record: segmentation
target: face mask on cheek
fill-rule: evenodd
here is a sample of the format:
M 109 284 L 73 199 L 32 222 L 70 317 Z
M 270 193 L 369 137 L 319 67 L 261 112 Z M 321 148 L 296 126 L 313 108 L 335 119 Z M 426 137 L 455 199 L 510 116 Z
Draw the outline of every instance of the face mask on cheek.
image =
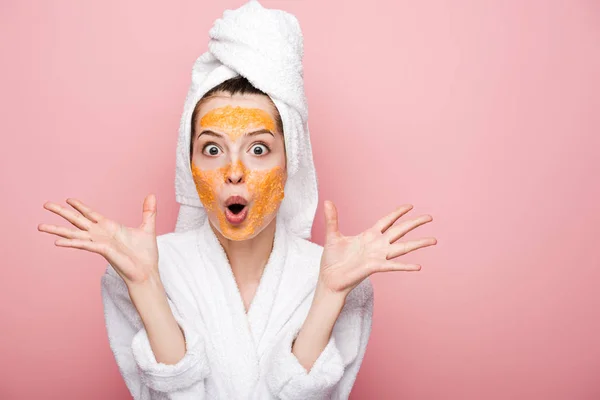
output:
M 225 237 L 231 240 L 245 240 L 253 237 L 261 231 L 272 219 L 276 213 L 284 197 L 285 173 L 282 167 L 277 167 L 267 170 L 248 169 L 239 161 L 234 167 L 241 170 L 249 196 L 245 220 L 239 225 L 231 224 L 226 217 L 224 204 L 221 204 L 219 194 L 232 167 L 231 164 L 221 168 L 212 170 L 201 170 L 192 163 L 192 175 L 201 201 L 209 217 L 217 218 L 213 223 Z

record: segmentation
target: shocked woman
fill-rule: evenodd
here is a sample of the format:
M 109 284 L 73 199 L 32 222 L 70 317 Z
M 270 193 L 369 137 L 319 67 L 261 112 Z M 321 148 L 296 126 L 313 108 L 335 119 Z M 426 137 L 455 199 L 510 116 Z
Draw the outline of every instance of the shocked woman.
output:
M 364 356 L 371 329 L 373 291 L 368 277 L 375 272 L 421 270 L 419 265 L 402 263 L 399 256 L 436 243 L 435 237 L 401 242 L 404 234 L 433 219 L 428 215 L 395 223 L 413 207 L 401 206 L 355 237 L 339 233 L 337 211 L 332 202 L 325 202 L 326 235 L 324 247 L 308 241 L 318 201 L 317 183 L 307 122 L 308 114 L 302 79 L 302 35 L 296 17 L 279 10 L 265 9 L 255 0 L 235 10 L 227 10 L 210 31 L 209 51 L 196 60 L 181 122 L 177 152 L 176 199 L 181 204 L 175 232 L 155 236 L 156 198 L 150 194 L 144 201 L 141 227 L 131 228 L 112 221 L 78 200 L 66 199 L 75 211 L 49 202 L 44 207 L 71 222 L 77 229 L 41 224 L 38 229 L 63 237 L 55 242 L 57 246 L 78 248 L 103 255 L 110 264 L 102 278 L 102 294 L 109 343 L 127 387 L 135 399 L 347 399 Z

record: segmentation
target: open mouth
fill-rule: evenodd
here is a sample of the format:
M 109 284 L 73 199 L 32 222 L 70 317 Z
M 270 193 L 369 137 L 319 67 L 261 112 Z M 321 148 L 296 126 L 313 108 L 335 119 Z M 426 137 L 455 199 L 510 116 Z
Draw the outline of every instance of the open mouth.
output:
M 248 212 L 247 201 L 244 197 L 237 195 L 239 196 L 232 196 L 227 199 L 225 203 L 226 209 L 225 215 L 229 223 L 236 225 L 240 224 L 246 219 Z
M 228 206 L 226 207 L 234 214 L 238 214 L 243 210 L 245 206 L 244 204 L 235 203 Z

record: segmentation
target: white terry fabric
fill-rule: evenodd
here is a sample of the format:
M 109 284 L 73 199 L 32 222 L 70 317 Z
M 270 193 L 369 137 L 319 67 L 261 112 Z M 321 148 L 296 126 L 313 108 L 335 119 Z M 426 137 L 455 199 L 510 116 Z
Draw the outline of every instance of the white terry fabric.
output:
M 285 195 L 277 217 L 284 220 L 289 231 L 302 238 L 310 238 L 312 225 L 318 202 L 317 181 L 308 126 L 308 107 L 304 91 L 302 58 L 303 54 L 303 38 L 299 23 L 294 15 L 281 10 L 264 8 L 258 1 L 253 0 L 234 10 L 226 10 L 221 18 L 217 19 L 209 32 L 208 50 L 197 59 L 192 70 L 192 80 L 186 99 L 180 124 L 176 158 L 176 177 L 175 181 L 176 201 L 181 204 L 175 231 L 179 232 L 199 227 L 207 216 L 197 193 L 192 177 L 189 153 L 192 114 L 196 104 L 206 92 L 227 79 L 240 75 L 244 76 L 256 87 L 270 96 L 282 117 L 287 158 L 288 179 L 284 188 Z
M 177 364 L 167 365 L 156 361 L 141 320 L 129 298 L 125 284 L 110 264 L 102 278 L 102 296 L 109 342 L 120 371 L 134 399 L 347 399 L 363 359 L 371 330 L 373 306 L 373 289 L 367 278 L 350 293 L 334 327 L 331 339 L 308 373 L 292 352 L 292 342 L 297 335 L 309 311 L 318 277 L 323 247 L 290 233 L 282 222 L 277 220 L 273 249 L 250 307 L 247 313 L 224 251 L 206 219 L 201 227 L 183 232 L 173 232 L 158 236 L 160 276 L 168 296 L 170 306 L 184 333 L 187 348 L 185 356 Z
M 157 363 L 140 317 L 130 300 L 125 284 L 110 264 L 102 278 L 102 295 L 109 343 L 126 384 L 134 399 L 347 399 L 364 356 L 371 329 L 373 306 L 373 289 L 367 278 L 350 293 L 328 343 L 308 373 L 291 351 L 292 344 L 308 314 L 316 286 L 323 247 L 308 241 L 318 201 L 317 184 L 307 122 L 308 114 L 302 79 L 302 36 L 298 22 L 294 16 L 279 10 L 264 9 L 257 1 L 251 1 L 236 10 L 226 10 L 210 31 L 209 50 L 196 60 L 181 122 L 177 149 L 175 189 L 177 201 L 181 204 L 175 231 L 158 237 L 160 275 L 173 313 L 184 333 L 186 344 L 186 355 L 175 366 Z M 287 156 L 288 179 L 286 183 L 284 199 L 278 213 L 273 249 L 247 314 L 225 253 L 213 231 L 200 201 L 191 175 L 189 153 L 191 115 L 197 101 L 211 88 L 239 73 L 272 98 L 282 118 Z

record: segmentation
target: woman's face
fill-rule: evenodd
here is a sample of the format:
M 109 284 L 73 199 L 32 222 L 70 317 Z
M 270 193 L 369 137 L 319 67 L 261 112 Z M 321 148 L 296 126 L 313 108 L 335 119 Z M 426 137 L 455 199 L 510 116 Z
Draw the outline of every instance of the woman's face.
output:
M 284 196 L 284 188 L 287 177 L 285 147 L 282 133 L 278 132 L 273 111 L 273 106 L 268 97 L 254 94 L 236 94 L 221 93 L 205 101 L 198 110 L 195 131 L 195 140 L 192 153 L 192 175 L 201 201 L 213 226 L 226 238 L 237 241 L 251 239 L 263 230 L 275 217 Z

